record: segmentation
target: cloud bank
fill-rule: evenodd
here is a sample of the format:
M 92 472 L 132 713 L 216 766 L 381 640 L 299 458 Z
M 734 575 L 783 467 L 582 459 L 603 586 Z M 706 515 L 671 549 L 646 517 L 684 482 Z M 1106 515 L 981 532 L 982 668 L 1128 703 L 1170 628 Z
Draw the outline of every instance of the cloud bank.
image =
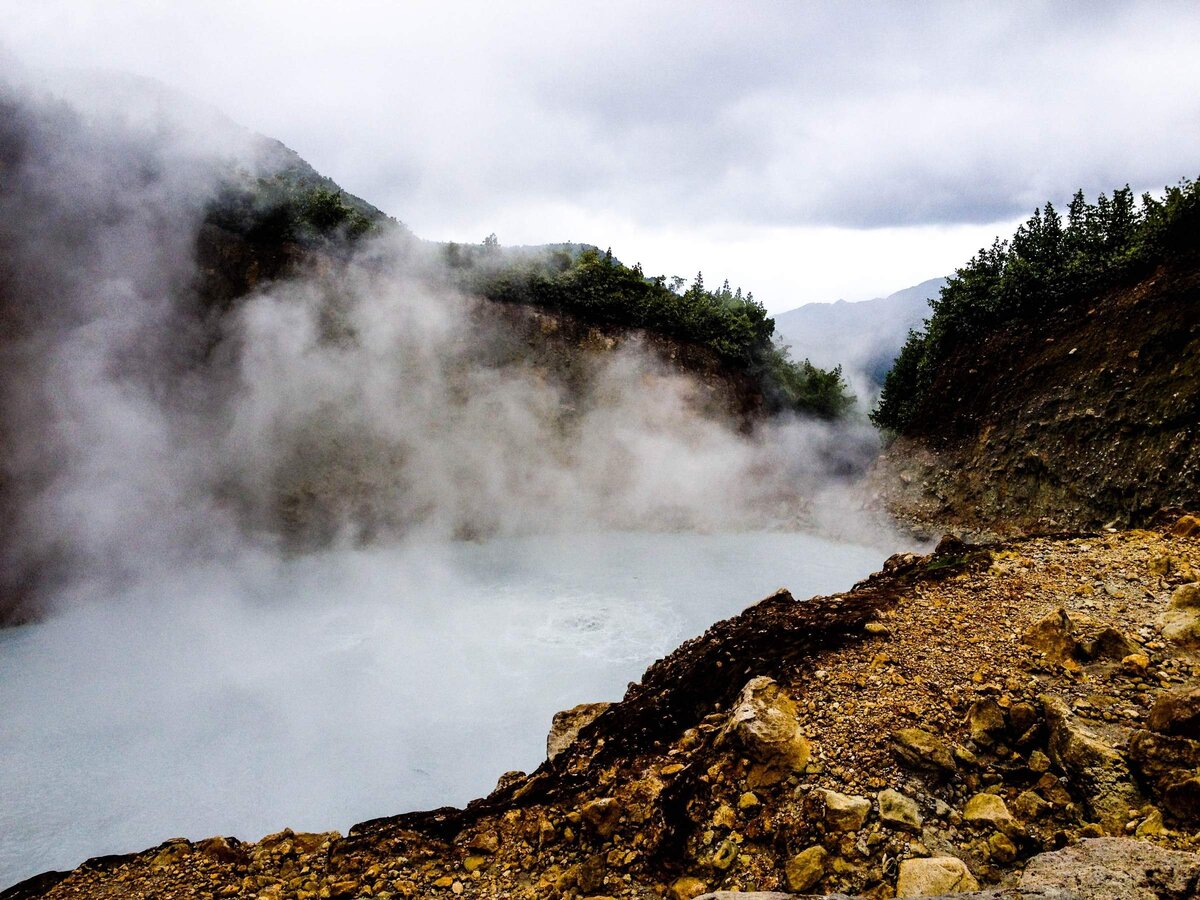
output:
M 169 12 L 151 0 L 112 5 L 82 0 L 53 0 L 9 11 L 3 29 L 12 50 L 40 64 L 111 66 L 150 75 L 226 109 L 236 118 L 295 147 L 319 168 L 429 237 L 473 241 L 494 230 L 511 245 L 572 239 L 608 244 L 612 229 L 626 234 L 621 252 L 652 270 L 690 275 L 698 257 L 713 276 L 740 280 L 776 310 L 806 299 L 881 295 L 947 271 L 1048 198 L 1066 199 L 1079 186 L 1091 194 L 1129 182 L 1136 190 L 1157 189 L 1193 172 L 1200 129 L 1200 65 L 1191 45 L 1200 11 L 1189 3 L 1009 4 L 991 9 L 959 2 L 933 5 L 758 3 L 748 8 L 715 2 L 611 3 L 594 15 L 557 3 L 344 3 L 334 12 L 317 2 L 173 4 Z M 869 233 L 881 229 L 925 229 L 904 253 L 888 254 Z M 806 246 L 821 229 L 839 229 L 838 240 L 795 261 L 783 248 Z M 725 233 L 680 252 L 671 236 L 704 228 Z M 752 261 L 729 242 L 772 247 Z M 862 275 L 862 259 L 878 260 L 874 281 Z

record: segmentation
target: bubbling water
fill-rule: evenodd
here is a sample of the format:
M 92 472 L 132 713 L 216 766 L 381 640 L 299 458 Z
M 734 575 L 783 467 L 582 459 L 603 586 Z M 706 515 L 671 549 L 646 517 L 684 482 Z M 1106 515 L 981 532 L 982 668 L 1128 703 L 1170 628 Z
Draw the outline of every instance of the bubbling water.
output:
M 119 597 L 81 596 L 65 613 L 36 625 L 0 632 L 0 796 L 0 886 L 50 868 L 72 867 L 91 855 L 138 850 L 174 835 L 234 834 L 249 840 L 282 827 L 343 830 L 367 818 L 466 801 L 489 791 L 502 771 L 535 768 L 543 759 L 545 734 L 554 711 L 587 701 L 620 699 L 628 682 L 686 638 L 784 584 L 800 597 L 842 589 L 877 567 L 885 551 L 794 533 L 692 534 L 596 533 L 476 542 L 438 542 L 332 553 L 290 560 L 247 555 L 234 566 L 194 568 L 138 584 Z

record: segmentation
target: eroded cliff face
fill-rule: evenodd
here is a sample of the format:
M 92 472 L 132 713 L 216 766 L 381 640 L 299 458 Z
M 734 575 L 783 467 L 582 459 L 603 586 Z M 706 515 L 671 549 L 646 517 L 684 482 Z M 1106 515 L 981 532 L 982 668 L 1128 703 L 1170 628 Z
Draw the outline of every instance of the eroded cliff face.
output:
M 140 854 L 91 860 L 72 873 L 50 873 L 7 892 L 6 898 L 210 896 L 272 898 L 395 897 L 693 897 L 715 890 L 846 893 L 878 898 L 1005 888 L 1004 897 L 1067 900 L 1185 900 L 1200 885 L 1200 519 L 1184 518 L 1168 529 L 970 546 L 947 538 L 931 556 L 899 555 L 851 592 L 802 602 L 781 591 L 689 642 L 649 669 L 619 703 L 582 708 L 556 718 L 549 759 L 534 774 L 506 773 L 492 795 L 469 805 L 361 823 L 347 834 L 278 832 L 252 844 L 222 837 L 193 842 L 176 839 Z
M 1098 296 L 1084 312 L 1062 312 L 1046 321 L 1010 326 L 977 346 L 964 346 L 942 371 L 931 392 L 938 402 L 928 404 L 909 435 L 897 439 L 879 459 L 871 483 L 879 500 L 898 517 L 935 532 L 948 528 L 1000 535 L 1143 524 L 1163 507 L 1195 507 L 1200 496 L 1200 267 L 1178 264 L 1161 269 L 1135 286 Z

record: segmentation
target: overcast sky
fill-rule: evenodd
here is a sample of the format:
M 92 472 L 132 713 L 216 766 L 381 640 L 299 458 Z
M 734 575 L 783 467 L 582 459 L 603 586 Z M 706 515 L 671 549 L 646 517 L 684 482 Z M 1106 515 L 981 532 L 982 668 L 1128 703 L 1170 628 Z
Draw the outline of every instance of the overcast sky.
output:
M 504 245 L 571 240 L 596 243 L 653 273 L 727 278 L 752 290 L 774 312 L 815 300 L 878 296 L 947 272 L 1046 199 L 1064 200 L 1079 186 L 1092 193 L 1128 182 L 1139 191 L 1200 174 L 1200 3 L 823 4 L 730 2 L 464 3 L 333 0 L 163 0 L 0 0 L 0 42 L 25 64 L 101 66 L 148 75 L 215 105 L 249 128 L 283 140 L 323 172 L 406 223 L 421 237 L 475 242 L 494 230 Z

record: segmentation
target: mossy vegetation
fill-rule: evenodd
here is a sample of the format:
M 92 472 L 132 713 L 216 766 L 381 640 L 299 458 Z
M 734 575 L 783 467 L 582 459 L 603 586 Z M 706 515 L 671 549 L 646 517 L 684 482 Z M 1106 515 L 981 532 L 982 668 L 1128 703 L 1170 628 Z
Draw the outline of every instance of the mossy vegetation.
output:
M 1088 204 L 1081 190 L 1071 200 L 1065 221 L 1050 203 L 1035 212 L 1008 241 L 998 240 L 980 251 L 943 286 L 923 331 L 909 333 L 907 342 L 886 377 L 880 402 L 871 417 L 877 426 L 899 433 L 909 432 L 935 398 L 931 392 L 936 378 L 956 349 L 976 344 L 1002 328 L 1084 308 L 1103 292 L 1144 277 L 1158 265 L 1196 252 L 1200 245 L 1200 184 L 1187 178 L 1158 197 L 1145 193 L 1138 202 L 1127 185 Z

